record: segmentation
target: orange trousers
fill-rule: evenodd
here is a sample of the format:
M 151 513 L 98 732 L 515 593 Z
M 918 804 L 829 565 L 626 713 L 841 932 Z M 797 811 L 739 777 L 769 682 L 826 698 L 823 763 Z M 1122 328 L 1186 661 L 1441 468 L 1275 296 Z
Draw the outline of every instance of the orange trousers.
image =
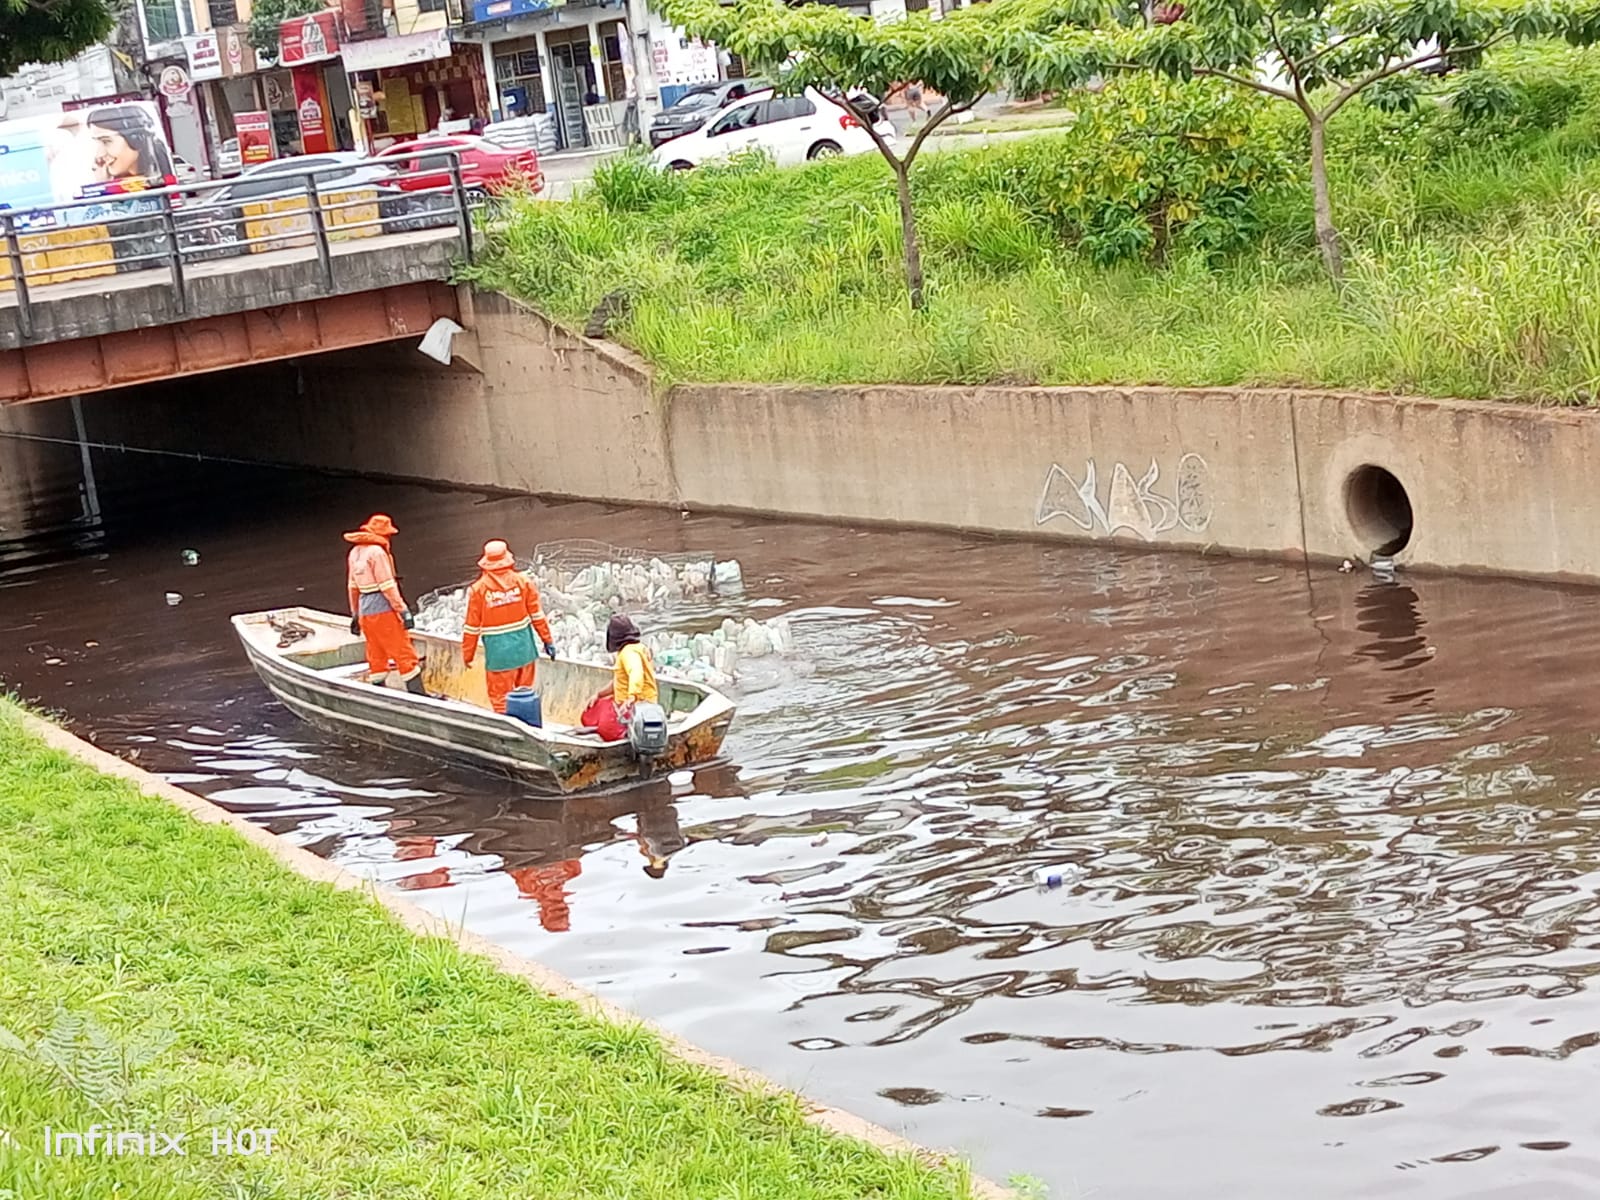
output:
M 399 613 L 391 611 L 374 615 L 360 616 L 360 627 L 364 638 L 369 672 L 381 682 L 381 677 L 389 671 L 391 661 L 403 680 L 408 681 L 420 673 L 419 660 L 409 634 L 405 629 Z
M 503 715 L 506 711 L 506 703 L 509 692 L 518 687 L 532 687 L 535 680 L 535 664 L 531 662 L 513 670 L 485 672 L 489 700 L 494 711 Z

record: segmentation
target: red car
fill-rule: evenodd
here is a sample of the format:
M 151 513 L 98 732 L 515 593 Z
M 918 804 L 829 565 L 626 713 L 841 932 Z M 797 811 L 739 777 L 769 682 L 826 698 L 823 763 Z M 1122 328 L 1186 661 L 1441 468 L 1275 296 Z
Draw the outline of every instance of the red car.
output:
M 516 150 L 501 147 L 483 138 L 467 135 L 449 135 L 419 138 L 392 146 L 373 156 L 398 171 L 396 186 L 407 191 L 448 187 L 451 181 L 449 155 L 436 152 L 446 150 L 459 151 L 464 187 L 492 194 L 509 189 L 524 181 L 532 192 L 543 191 L 544 178 L 536 151 L 531 148 Z

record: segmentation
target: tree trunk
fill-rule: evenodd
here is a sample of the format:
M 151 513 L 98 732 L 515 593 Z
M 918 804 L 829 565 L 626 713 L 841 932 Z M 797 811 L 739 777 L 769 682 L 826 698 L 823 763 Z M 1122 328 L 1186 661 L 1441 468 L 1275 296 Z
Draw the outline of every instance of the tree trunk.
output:
M 909 164 L 901 163 L 894 166 L 896 177 L 902 227 L 905 274 L 912 310 L 920 310 L 924 305 L 924 280 L 917 229 L 909 182 Z
M 1325 266 L 1331 278 L 1337 283 L 1343 279 L 1343 259 L 1339 233 L 1334 223 L 1328 182 L 1325 151 L 1325 125 L 1320 117 L 1311 117 L 1310 123 L 1311 167 L 1313 190 L 1316 237 Z

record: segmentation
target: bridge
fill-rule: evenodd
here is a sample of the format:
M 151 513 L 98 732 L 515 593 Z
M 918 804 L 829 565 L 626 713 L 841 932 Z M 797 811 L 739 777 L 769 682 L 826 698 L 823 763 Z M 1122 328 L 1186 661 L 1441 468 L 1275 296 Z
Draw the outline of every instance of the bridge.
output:
M 39 401 L 422 335 L 441 317 L 461 322 L 461 309 L 449 280 L 459 263 L 473 259 L 473 200 L 456 161 L 421 180 L 398 175 L 363 184 L 341 184 L 319 176 L 349 176 L 349 165 L 285 174 L 289 195 L 239 199 L 236 179 L 146 191 L 0 215 L 0 405 Z

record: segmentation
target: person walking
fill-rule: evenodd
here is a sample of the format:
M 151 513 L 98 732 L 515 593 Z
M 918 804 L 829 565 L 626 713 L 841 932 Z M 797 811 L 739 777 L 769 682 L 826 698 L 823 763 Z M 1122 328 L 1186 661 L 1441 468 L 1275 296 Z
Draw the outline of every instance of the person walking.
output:
M 504 539 L 487 541 L 478 564 L 481 574 L 469 589 L 462 641 L 463 662 L 470 668 L 482 643 L 489 699 L 494 712 L 505 714 L 507 696 L 513 689 L 534 686 L 538 654 L 535 633 L 549 658 L 554 659 L 557 653 L 535 583 L 516 568 L 515 559 Z
M 350 632 L 364 637 L 369 674 L 368 682 L 382 686 L 392 666 L 399 674 L 407 691 L 417 695 L 427 695 L 422 683 L 420 662 L 408 632 L 413 626 L 413 617 L 398 587 L 390 541 L 399 531 L 386 514 L 374 514 L 359 530 L 342 535 L 352 546 L 347 556 L 347 587 L 351 615 Z

